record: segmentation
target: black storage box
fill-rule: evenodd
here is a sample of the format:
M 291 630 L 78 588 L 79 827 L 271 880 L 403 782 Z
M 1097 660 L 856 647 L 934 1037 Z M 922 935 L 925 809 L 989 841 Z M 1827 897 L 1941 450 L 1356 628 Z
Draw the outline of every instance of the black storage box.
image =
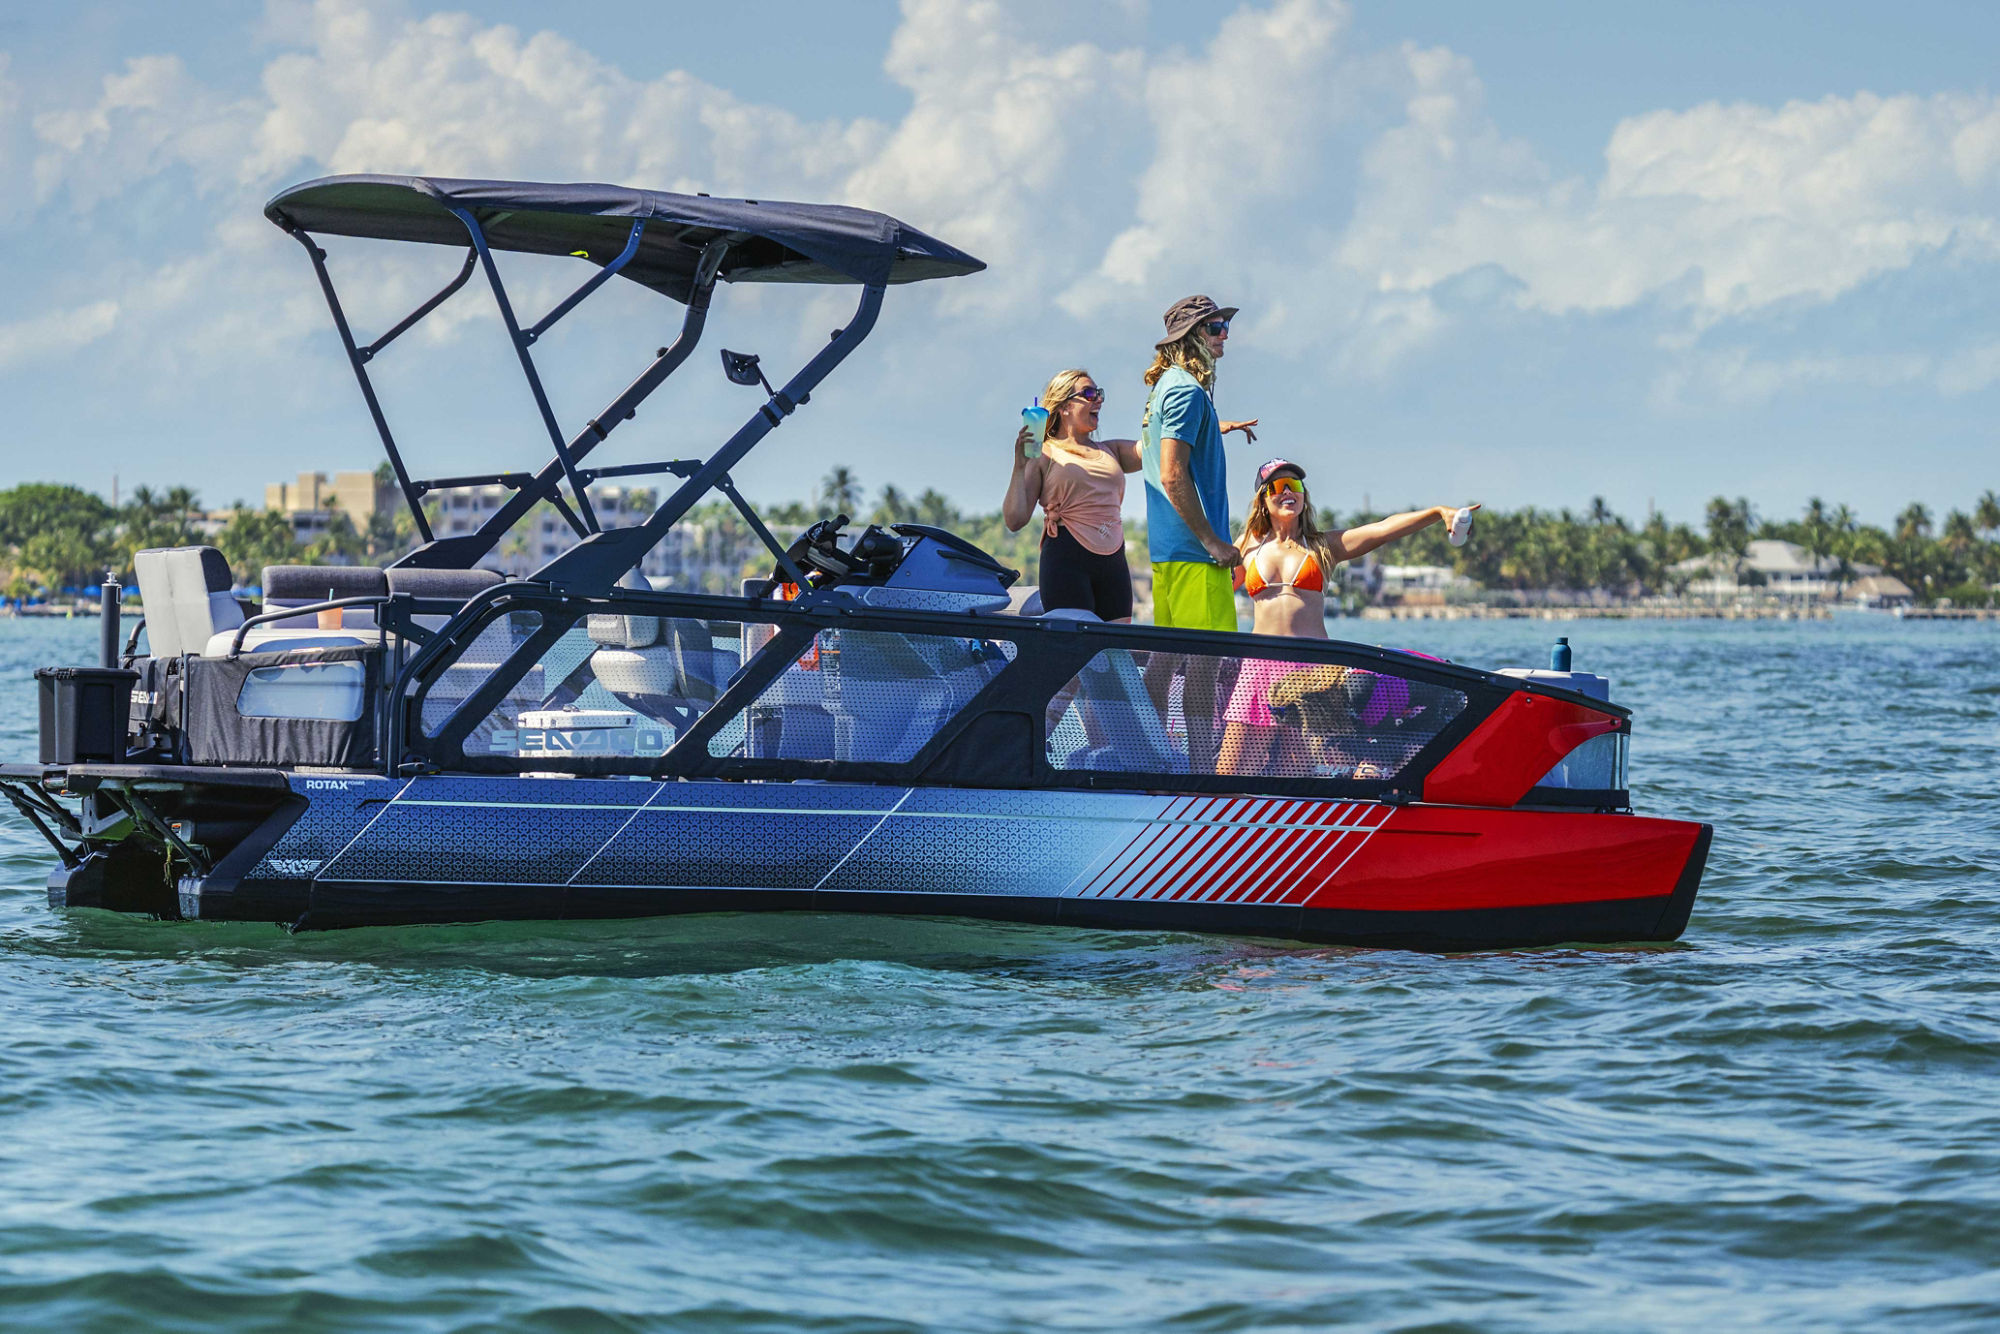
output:
M 39 759 L 42 764 L 117 763 L 125 760 L 132 693 L 139 679 L 137 671 L 101 667 L 47 667 L 36 670 L 39 700 Z

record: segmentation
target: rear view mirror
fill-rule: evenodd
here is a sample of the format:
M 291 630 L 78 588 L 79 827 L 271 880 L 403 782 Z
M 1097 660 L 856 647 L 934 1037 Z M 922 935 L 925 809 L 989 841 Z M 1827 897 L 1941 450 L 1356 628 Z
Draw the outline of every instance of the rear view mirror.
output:
M 733 383 L 746 386 L 762 386 L 768 394 L 773 392 L 761 369 L 759 355 L 740 353 L 724 349 L 720 353 L 726 378 Z

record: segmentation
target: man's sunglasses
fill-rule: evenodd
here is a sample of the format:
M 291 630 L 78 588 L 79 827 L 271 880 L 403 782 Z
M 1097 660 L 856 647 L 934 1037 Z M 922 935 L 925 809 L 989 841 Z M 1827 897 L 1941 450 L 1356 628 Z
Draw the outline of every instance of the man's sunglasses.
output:
M 1088 402 L 1097 403 L 1102 402 L 1105 396 L 1104 392 L 1101 387 L 1093 385 L 1073 393 L 1069 398 L 1082 399 Z
M 1212 336 L 1221 336 L 1229 330 L 1230 320 L 1212 320 L 1207 322 L 1202 326 L 1207 333 Z
M 1289 477 L 1279 477 L 1273 479 L 1266 484 L 1269 491 L 1273 493 L 1288 491 L 1304 495 L 1304 485 L 1300 479 Z

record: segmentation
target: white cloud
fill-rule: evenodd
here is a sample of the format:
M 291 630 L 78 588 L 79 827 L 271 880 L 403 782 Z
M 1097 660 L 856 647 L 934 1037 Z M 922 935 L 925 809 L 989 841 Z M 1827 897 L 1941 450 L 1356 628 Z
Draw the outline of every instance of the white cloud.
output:
M 1018 9 L 989 0 L 904 0 L 902 19 L 884 68 L 913 95 L 910 113 L 842 184 L 844 201 L 899 214 L 988 261 L 995 271 L 960 295 L 985 307 L 1043 305 L 1075 273 L 1108 211 L 1106 182 L 1136 143 L 1141 127 L 1138 91 L 1144 80 L 1142 55 L 1135 51 L 1109 52 L 1081 42 L 1053 50 L 1040 49 Z
M 86 210 L 127 190 L 131 182 L 176 167 L 189 166 L 196 189 L 213 190 L 216 183 L 235 184 L 242 172 L 244 138 L 254 113 L 251 103 L 223 99 L 191 77 L 177 56 L 151 55 L 130 59 L 121 72 L 104 76 L 96 103 L 79 109 L 43 111 L 32 118 L 34 132 L 42 147 L 34 165 L 36 199 L 45 203 L 60 189 L 77 209 Z
M 888 210 L 990 261 L 993 270 L 972 282 L 936 285 L 932 310 L 979 322 L 979 339 L 997 344 L 1067 316 L 1075 330 L 1148 331 L 1167 300 L 1198 288 L 1246 308 L 1242 328 L 1265 345 L 1360 379 L 1388 374 L 1483 304 L 1565 317 L 1657 306 L 1664 403 L 1708 390 L 1733 402 L 1812 385 L 1831 361 L 1702 350 L 1734 321 L 1790 302 L 1828 302 L 1938 250 L 2000 257 L 2000 100 L 1986 94 L 1833 98 L 1774 107 L 1709 105 L 1632 117 L 1611 131 L 1599 179 L 1554 179 L 1532 149 L 1494 124 L 1471 63 L 1445 49 L 1353 50 L 1345 0 L 1248 0 L 1195 49 L 1157 54 L 1066 40 L 1054 0 L 907 0 L 883 68 L 911 97 L 900 120 L 807 119 L 676 71 L 640 81 L 564 38 L 445 13 L 412 16 L 377 0 L 275 0 L 261 35 L 284 46 L 247 96 L 206 88 L 171 54 L 136 58 L 78 102 L 34 116 L 33 208 L 84 210 L 150 176 L 179 171 L 200 191 L 208 235 L 180 255 L 147 252 L 152 273 L 114 272 L 117 296 L 77 307 L 138 328 L 131 345 L 166 346 L 169 325 L 202 311 L 204 338 L 172 355 L 219 360 L 270 357 L 320 321 L 288 246 L 257 214 L 267 193 L 305 175 L 355 171 L 622 181 L 675 189 L 842 201 Z M 355 305 L 406 306 L 433 283 L 434 256 L 357 258 L 342 273 Z M 1971 348 L 1912 377 L 1948 394 L 1993 382 L 1992 355 Z M 449 336 L 477 303 L 449 305 L 425 336 Z M 6 152 L 11 83 L 0 55 L 0 155 Z
M 1936 384 L 1945 395 L 1956 396 L 1974 393 L 2000 382 L 2000 341 L 1990 341 L 1963 348 L 1944 358 L 1936 369 Z
M 1721 404 L 1733 408 L 1761 407 L 1786 394 L 1802 391 L 1816 392 L 1877 391 L 1923 385 L 1945 397 L 1962 397 L 2000 382 L 2000 342 L 1984 342 L 1942 354 L 1925 351 L 1861 353 L 1807 353 L 1778 357 L 1759 355 L 1754 349 L 1740 345 L 1688 351 L 1654 380 L 1652 404 L 1665 410 Z
M 119 308 L 116 302 L 105 300 L 74 308 L 51 311 L 19 321 L 0 325 L 0 369 L 37 359 L 61 356 L 85 347 L 110 333 L 117 323 Z
M 1778 107 L 1704 105 L 1684 112 L 1660 111 L 1626 120 L 1609 137 L 1604 177 L 1593 186 L 1576 180 L 1537 184 L 1523 161 L 1483 182 L 1468 168 L 1460 187 L 1402 203 L 1350 237 L 1349 260 L 1372 269 L 1385 289 L 1420 290 L 1482 265 L 1495 263 L 1520 280 L 1519 302 L 1553 313 L 1612 311 L 1656 299 L 1686 310 L 1698 328 L 1794 300 L 1831 301 L 1884 272 L 1906 268 L 1927 253 L 1954 247 L 1984 259 L 2000 256 L 2000 101 L 1984 94 L 1886 98 L 1865 94 Z M 1449 129 L 1423 135 L 1416 115 L 1401 136 L 1420 162 L 1449 159 L 1456 149 Z
M 265 105 L 248 165 L 257 176 L 273 181 L 302 167 L 329 172 L 403 172 L 450 176 L 637 180 L 665 189 L 823 194 L 880 139 L 880 129 L 868 123 L 808 122 L 780 109 L 750 104 L 678 70 L 647 83 L 633 79 L 551 32 L 524 36 L 507 25 L 483 26 L 465 13 L 444 13 L 406 21 L 359 0 L 323 0 L 288 27 L 301 29 L 306 49 L 278 56 L 263 73 Z
M 1325 185 L 1326 141 L 1352 111 L 1353 81 L 1343 75 L 1338 41 L 1348 22 L 1348 7 L 1337 0 L 1279 0 L 1268 9 L 1243 8 L 1226 17 L 1204 52 L 1157 61 L 1145 74 L 1146 106 L 1154 154 L 1139 180 L 1134 216 L 1105 246 L 1094 280 L 1066 298 L 1065 305 L 1080 315 L 1141 293 L 1149 306 L 1165 306 L 1158 292 L 1217 275 L 1242 281 L 1250 269 L 1270 269 L 1269 258 L 1300 230 L 1295 223 L 1273 231 L 1263 223 L 1274 216 L 1291 219 Z M 1231 263 L 1232 252 L 1250 260 Z

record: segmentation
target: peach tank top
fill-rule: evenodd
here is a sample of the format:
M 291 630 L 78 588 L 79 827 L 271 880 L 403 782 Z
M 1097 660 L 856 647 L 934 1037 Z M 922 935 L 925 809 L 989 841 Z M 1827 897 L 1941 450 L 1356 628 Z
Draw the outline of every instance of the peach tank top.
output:
M 1123 551 L 1122 505 L 1126 486 L 1126 478 L 1113 451 L 1095 446 L 1076 447 L 1052 437 L 1046 441 L 1040 458 L 1043 468 L 1041 499 L 1045 514 L 1044 536 L 1054 537 L 1058 525 L 1064 526 L 1083 547 L 1097 555 L 1111 555 Z

